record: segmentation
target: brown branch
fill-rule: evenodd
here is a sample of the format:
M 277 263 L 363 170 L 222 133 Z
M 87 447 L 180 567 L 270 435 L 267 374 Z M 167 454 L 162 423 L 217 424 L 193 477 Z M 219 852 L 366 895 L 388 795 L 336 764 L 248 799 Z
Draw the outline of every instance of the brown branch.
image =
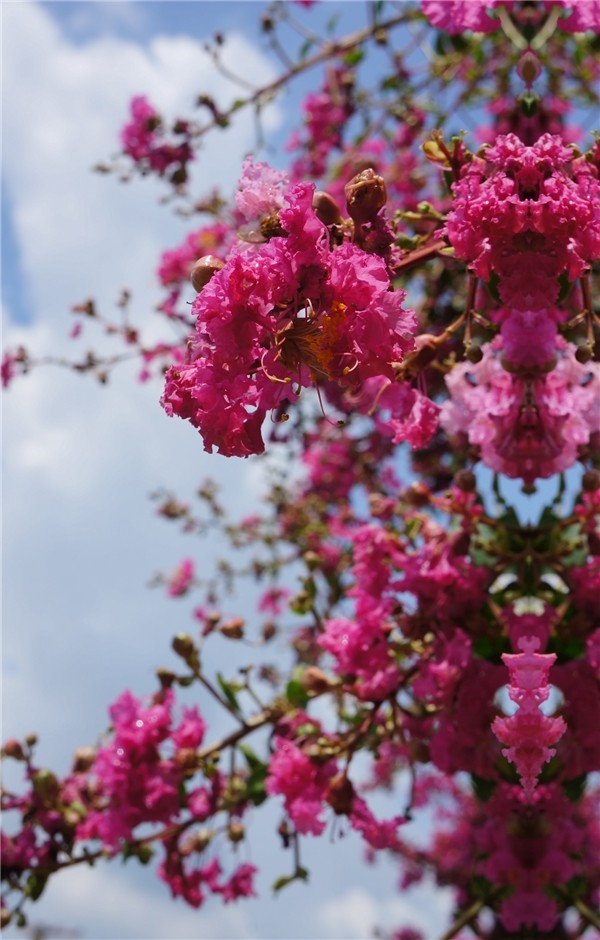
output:
M 254 91 L 243 103 L 235 102 L 228 108 L 220 113 L 220 121 L 226 121 L 236 112 L 249 105 L 255 105 L 258 109 L 273 95 L 289 81 L 294 77 L 320 64 L 354 49 L 370 39 L 374 32 L 381 34 L 414 18 L 415 10 L 404 12 L 381 23 L 375 28 L 371 25 L 355 32 L 344 38 L 326 42 L 319 51 L 308 57 L 295 65 L 276 79 Z M 196 136 L 202 136 L 215 125 L 215 121 L 199 130 Z

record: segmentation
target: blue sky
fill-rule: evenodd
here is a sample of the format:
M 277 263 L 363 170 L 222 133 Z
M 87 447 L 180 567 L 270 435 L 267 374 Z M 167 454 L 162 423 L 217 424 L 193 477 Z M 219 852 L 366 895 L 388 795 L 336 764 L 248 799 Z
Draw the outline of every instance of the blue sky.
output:
M 173 602 L 145 586 L 155 572 L 172 569 L 184 554 L 193 554 L 199 566 L 210 561 L 206 545 L 185 543 L 154 515 L 147 495 L 163 483 L 188 498 L 206 474 L 220 478 L 234 513 L 255 507 L 264 477 L 259 465 L 205 455 L 198 437 L 184 422 L 168 420 L 158 405 L 158 387 L 139 385 L 126 367 L 114 375 L 107 390 L 65 371 L 47 368 L 15 383 L 3 401 L 4 562 L 3 567 L 4 737 L 40 733 L 39 761 L 64 773 L 76 745 L 94 741 L 107 724 L 106 707 L 127 687 L 140 696 L 154 689 L 153 669 L 169 661 L 168 644 L 175 631 L 192 628 L 188 601 Z M 109 311 L 123 286 L 132 288 L 134 309 L 141 316 L 156 304 L 155 266 L 161 250 L 178 243 L 190 225 L 157 205 L 162 188 L 147 180 L 126 187 L 90 172 L 90 166 L 117 150 L 117 134 L 132 94 L 144 93 L 170 116 L 185 114 L 200 89 L 228 99 L 233 91 L 208 62 L 201 44 L 219 27 L 229 34 L 233 60 L 244 73 L 265 81 L 276 74 L 253 27 L 259 3 L 19 2 L 3 4 L 3 345 L 13 347 L 21 341 L 40 354 L 72 351 L 70 306 L 92 295 Z M 87 940 L 182 940 L 186 938 L 366 938 L 376 923 L 389 927 L 411 920 L 431 938 L 441 931 L 450 904 L 446 894 L 427 887 L 414 896 L 398 894 L 395 865 L 362 866 L 358 840 L 308 842 L 306 861 L 313 872 L 310 887 L 295 886 L 274 902 L 268 885 L 290 866 L 272 831 L 280 818 L 277 809 L 252 823 L 248 857 L 262 868 L 260 899 L 234 908 L 213 904 L 197 913 L 173 902 L 151 871 L 116 862 L 93 871 L 79 869 L 57 878 L 32 913 L 32 922 L 75 929 Z M 229 133 L 207 145 L 196 164 L 203 183 L 233 188 L 244 153 L 254 147 L 252 120 L 243 114 Z M 280 145 L 299 109 L 294 95 L 271 108 L 265 118 L 271 139 Z M 359 4 L 328 4 L 302 15 L 322 18 L 338 7 L 353 21 Z M 220 719 L 204 701 L 201 705 L 216 730 Z M 77 342 L 94 344 L 92 333 Z

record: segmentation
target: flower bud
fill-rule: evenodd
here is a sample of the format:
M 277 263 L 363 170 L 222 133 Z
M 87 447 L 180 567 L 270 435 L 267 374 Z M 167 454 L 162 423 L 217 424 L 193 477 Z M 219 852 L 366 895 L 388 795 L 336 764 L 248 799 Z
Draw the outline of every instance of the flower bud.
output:
M 221 624 L 218 629 L 221 634 L 230 639 L 242 639 L 244 634 L 244 629 L 245 621 L 241 617 L 236 617 L 228 620 Z
M 40 770 L 32 776 L 33 792 L 42 800 L 45 805 L 51 805 L 56 799 L 60 792 L 60 785 L 56 776 L 50 770 Z
M 537 55 L 530 49 L 526 49 L 519 58 L 517 65 L 517 73 L 524 82 L 529 89 L 541 73 L 541 64 Z
M 476 478 L 472 471 L 465 469 L 461 469 L 455 474 L 453 482 L 455 486 L 464 492 L 474 492 L 476 488 Z
M 588 362 L 592 359 L 593 355 L 593 349 L 592 344 L 587 341 L 579 345 L 575 353 L 575 358 L 579 363 L 584 364 Z
M 73 773 L 83 773 L 89 770 L 96 758 L 96 750 L 90 746 L 82 746 L 76 750 L 73 759 Z
M 243 840 L 245 833 L 244 825 L 238 821 L 231 820 L 228 826 L 227 834 L 230 841 L 235 844 Z
M 171 687 L 177 678 L 176 674 L 170 670 L 163 668 L 159 668 L 156 672 L 157 678 L 160 683 L 162 689 L 167 689 Z
M 322 191 L 316 191 L 313 198 L 313 208 L 319 220 L 327 226 L 336 224 L 339 225 L 343 223 L 343 218 L 336 202 L 329 193 Z
M 197 260 L 193 266 L 190 277 L 194 289 L 198 292 L 207 284 L 215 273 L 224 267 L 224 262 L 215 256 L 211 255 L 206 255 Z
M 593 492 L 600 487 L 600 471 L 593 469 L 587 469 L 583 475 L 582 480 L 582 487 L 585 492 Z
M 354 222 L 361 224 L 373 220 L 382 207 L 386 204 L 387 198 L 386 186 L 383 177 L 377 175 L 372 168 L 367 168 L 350 180 L 345 187 L 346 204 L 348 213 Z
M 351 812 L 354 800 L 355 793 L 353 785 L 345 774 L 337 774 L 331 781 L 329 785 L 326 799 L 329 804 L 337 815 L 347 815 Z
M 416 481 L 403 491 L 402 498 L 405 502 L 414 507 L 419 508 L 423 507 L 429 503 L 431 495 L 430 491 L 426 484 L 420 481 Z
M 474 364 L 480 362 L 483 358 L 483 352 L 480 345 L 476 343 L 471 342 L 465 345 L 465 354 L 468 361 Z
M 180 633 L 173 638 L 172 643 L 172 648 L 176 655 L 180 656 L 189 667 L 194 670 L 199 668 L 199 658 L 197 650 L 193 640 L 188 634 Z
M 303 672 L 301 679 L 301 683 L 303 687 L 307 692 L 322 693 L 326 691 L 331 685 L 330 681 L 324 672 L 320 669 L 311 665 Z
M 263 642 L 268 642 L 276 635 L 277 631 L 276 625 L 271 621 L 267 621 L 263 624 L 262 631 L 262 638 Z
M 195 749 L 191 748 L 181 748 L 176 753 L 175 760 L 176 765 L 184 770 L 189 770 L 193 771 L 197 769 L 198 765 L 197 753 Z
M 2 756 L 12 758 L 16 760 L 24 760 L 25 757 L 21 743 L 15 739 L 8 739 L 2 747 Z

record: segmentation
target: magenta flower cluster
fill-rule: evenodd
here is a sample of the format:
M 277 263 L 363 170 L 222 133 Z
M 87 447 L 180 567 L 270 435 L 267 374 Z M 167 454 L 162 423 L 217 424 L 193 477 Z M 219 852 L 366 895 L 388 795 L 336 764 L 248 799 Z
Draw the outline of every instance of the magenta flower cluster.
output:
M 186 418 L 201 431 L 206 451 L 215 448 L 224 455 L 246 456 L 264 451 L 261 429 L 265 416 L 296 400 L 302 388 L 328 381 L 350 390 L 374 375 L 393 379 L 394 369 L 414 343 L 415 318 L 413 312 L 403 307 L 404 292 L 391 290 L 390 279 L 384 260 L 346 241 L 332 248 L 327 229 L 313 210 L 314 186 L 305 183 L 288 187 L 273 203 L 273 172 L 267 167 L 258 175 L 247 172 L 241 183 L 244 207 L 250 202 L 247 190 L 252 190 L 252 206 L 261 213 L 270 205 L 276 210 L 277 234 L 261 245 L 248 244 L 231 253 L 225 266 L 214 275 L 195 300 L 196 330 L 190 341 L 187 362 L 168 371 L 162 403 L 168 414 Z

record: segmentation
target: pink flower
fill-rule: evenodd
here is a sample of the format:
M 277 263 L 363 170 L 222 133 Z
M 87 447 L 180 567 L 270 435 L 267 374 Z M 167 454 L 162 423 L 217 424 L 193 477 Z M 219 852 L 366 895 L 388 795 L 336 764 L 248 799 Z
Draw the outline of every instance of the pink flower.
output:
M 6 351 L 3 356 L 0 370 L 2 385 L 3 388 L 8 388 L 16 373 L 15 365 L 21 361 L 18 356 L 14 355 L 8 351 Z
M 195 571 L 194 562 L 190 559 L 184 559 L 177 568 L 170 578 L 167 585 L 167 594 L 171 597 L 177 597 L 185 595 L 193 583 Z
M 102 810 L 92 810 L 77 831 L 78 839 L 98 839 L 111 851 L 117 851 L 123 841 L 131 839 L 135 828 L 144 823 L 170 823 L 180 812 L 179 788 L 183 777 L 183 770 L 161 754 L 160 745 L 168 739 L 171 726 L 171 709 L 174 697 L 172 692 L 165 692 L 162 700 L 146 708 L 129 692 L 124 692 L 111 708 L 110 713 L 114 728 L 114 735 L 111 743 L 98 751 L 92 770 L 107 804 Z
M 581 364 L 575 359 L 575 346 L 558 337 L 555 342 L 556 366 L 551 372 L 523 376 L 505 371 L 502 364 L 503 340 L 499 337 L 484 346 L 482 359 L 478 364 L 459 363 L 445 379 L 452 398 L 442 406 L 440 423 L 449 434 L 466 433 L 470 443 L 480 448 L 482 461 L 489 467 L 512 478 L 520 477 L 527 483 L 567 470 L 577 459 L 579 447 L 588 443 L 592 434 L 600 428 L 600 367 L 595 363 Z
M 218 257 L 225 257 L 225 249 L 232 237 L 232 232 L 229 226 L 222 222 L 217 222 L 210 225 L 205 226 L 187 235 L 183 243 L 175 248 L 165 251 L 162 255 L 157 273 L 160 281 L 165 286 L 187 282 L 190 276 L 191 270 L 195 261 L 206 254 L 214 255 Z
M 328 69 L 321 89 L 317 92 L 309 93 L 303 101 L 304 122 L 303 133 L 294 132 L 289 141 L 286 149 L 303 151 L 302 155 L 295 160 L 291 169 L 292 179 L 318 178 L 324 176 L 327 168 L 327 160 L 332 150 L 342 148 L 344 127 L 354 111 L 352 96 L 353 82 L 351 70 L 342 64 Z
M 259 601 L 258 608 L 260 612 L 267 613 L 274 616 L 279 615 L 285 608 L 285 602 L 290 596 L 290 592 L 287 588 L 273 587 L 263 593 Z
M 489 32 L 499 28 L 499 21 L 489 17 L 486 12 L 486 8 L 491 8 L 501 0 L 421 0 L 421 8 L 423 13 L 436 28 L 441 29 L 453 35 L 459 34 L 467 30 L 478 32 Z
M 159 114 L 144 96 L 138 96 L 133 98 L 130 104 L 131 119 L 121 130 L 120 137 L 124 152 L 145 170 L 149 169 L 162 175 L 173 165 L 178 165 L 180 171 L 185 175 L 186 164 L 193 159 L 194 154 L 186 137 L 187 125 L 183 122 L 178 122 L 180 132 L 185 138 L 182 142 L 175 144 L 162 143 L 162 122 Z
M 253 882 L 257 869 L 254 865 L 244 863 L 238 867 L 227 882 L 219 887 L 219 892 L 222 896 L 225 903 L 228 903 L 242 897 L 250 897 L 255 896 Z
M 177 729 L 171 735 L 173 742 L 177 748 L 186 749 L 197 749 L 202 742 L 206 729 L 206 725 L 199 712 L 197 707 L 193 707 L 184 709 L 181 722 Z
M 346 243 L 332 250 L 327 231 L 312 209 L 313 186 L 300 184 L 286 190 L 286 207 L 279 212 L 279 221 L 287 235 L 276 236 L 254 250 L 233 254 L 224 268 L 216 273 L 197 297 L 193 310 L 197 318 L 195 336 L 190 340 L 188 362 L 168 370 L 162 403 L 167 413 L 189 419 L 203 436 L 206 451 L 216 446 L 225 455 L 246 456 L 264 450 L 261 427 L 266 414 L 296 400 L 302 388 L 324 380 L 336 382 L 343 388 L 352 388 L 372 376 L 394 377 L 394 365 L 413 344 L 414 313 L 402 309 L 403 291 L 392 292 L 384 260 Z
M 543 764 L 550 760 L 556 751 L 552 747 L 564 734 L 566 727 L 564 719 L 544 716 L 538 708 L 549 697 L 548 673 L 556 658 L 556 654 L 541 654 L 536 652 L 540 645 L 538 637 L 523 637 L 518 640 L 519 654 L 503 654 L 502 659 L 508 667 L 510 675 L 509 697 L 520 707 L 514 716 L 507 718 L 495 718 L 491 729 L 501 742 L 506 745 L 502 753 L 516 767 L 526 794 L 530 795 L 536 786 Z
M 303 753 L 297 745 L 283 738 L 277 737 L 275 741 L 276 749 L 270 760 L 266 788 L 268 795 L 283 795 L 285 808 L 298 832 L 318 835 L 322 833 L 326 824 L 321 816 L 324 806 L 329 782 L 337 771 L 336 762 L 331 759 L 323 761 L 313 761 Z
M 465 166 L 460 182 L 453 184 L 454 202 L 446 223 L 445 232 L 458 257 L 468 262 L 471 271 L 487 282 L 494 273 L 499 277 L 498 290 L 503 303 L 514 310 L 527 311 L 546 310 L 555 305 L 560 290 L 559 277 L 564 274 L 570 282 L 580 277 L 600 255 L 600 186 L 592 167 L 566 147 L 560 137 L 545 134 L 529 148 L 513 134 L 497 137 L 493 145 Z
M 576 2 L 566 2 L 562 4 L 571 10 L 570 15 L 563 19 L 559 20 L 558 27 L 567 32 L 584 32 L 590 30 L 596 33 L 600 33 L 600 0 L 576 0 Z
M 387 849 L 394 850 L 400 850 L 402 845 L 397 835 L 397 829 L 407 821 L 406 817 L 399 816 L 383 821 L 378 821 L 374 816 L 364 800 L 355 795 L 353 799 L 349 818 L 352 828 L 361 833 L 362 837 L 372 849 L 379 850 Z
M 264 217 L 274 215 L 285 206 L 285 191 L 289 183 L 289 177 L 285 172 L 273 170 L 267 163 L 254 161 L 253 156 L 247 156 L 243 162 L 242 171 L 235 198 L 237 209 L 242 219 L 247 223 L 259 220 Z

